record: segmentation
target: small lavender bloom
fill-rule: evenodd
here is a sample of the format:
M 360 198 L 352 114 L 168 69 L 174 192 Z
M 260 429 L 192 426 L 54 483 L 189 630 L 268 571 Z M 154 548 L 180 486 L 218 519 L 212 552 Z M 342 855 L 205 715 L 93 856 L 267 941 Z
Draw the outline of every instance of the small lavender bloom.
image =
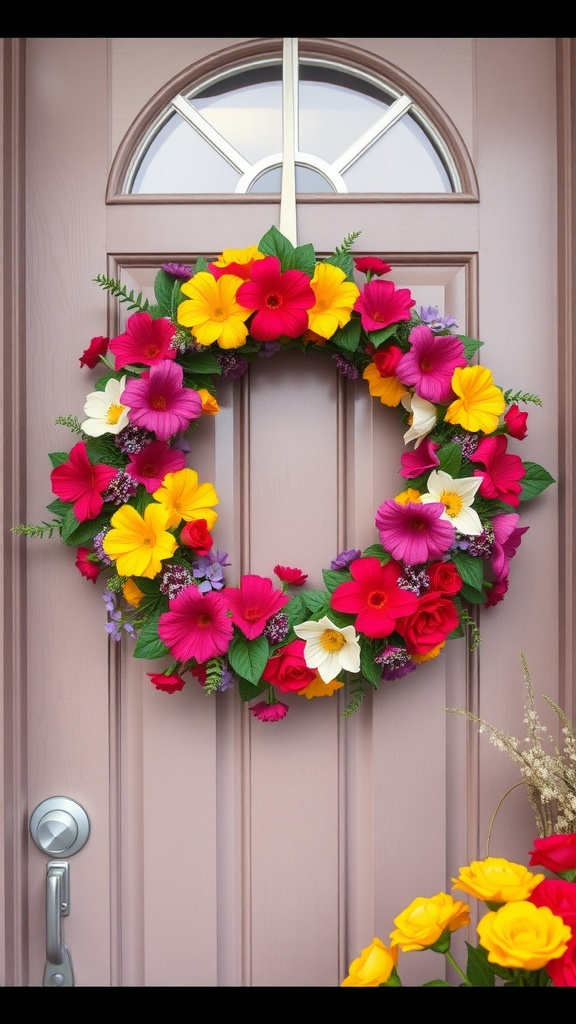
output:
M 475 434 L 454 434 L 452 437 L 452 441 L 460 445 L 462 450 L 463 457 L 468 459 L 473 455 L 477 448 L 480 440 L 479 436 Z
M 118 506 L 128 503 L 131 498 L 135 496 L 138 486 L 137 481 L 131 476 L 123 470 L 120 470 L 113 479 L 102 495 L 105 502 L 110 502 Z
M 231 688 L 238 682 L 238 678 L 231 668 L 228 662 L 225 662 L 222 669 L 222 673 L 219 688 L 220 691 L 225 691 Z
M 171 599 L 175 598 L 183 590 L 194 583 L 191 572 L 185 567 L 180 565 L 172 565 L 165 568 L 161 574 L 159 584 L 160 591 Z
M 397 584 L 402 589 L 413 592 L 418 596 L 425 592 L 429 589 L 430 585 L 428 574 L 425 568 L 420 569 L 416 566 L 405 565 L 402 574 L 398 579 Z
M 457 321 L 452 317 L 440 317 L 438 307 L 426 306 L 428 307 L 420 306 L 420 319 L 429 326 L 433 332 L 437 332 L 457 326 Z
M 331 562 L 330 567 L 331 570 L 337 570 L 346 568 L 353 561 L 361 556 L 361 550 L 357 549 L 350 549 L 341 553 Z
M 359 373 L 356 367 L 344 357 L 338 354 L 333 354 L 332 357 L 336 363 L 338 369 L 348 380 L 355 380 L 359 378 Z
M 217 357 L 224 378 L 238 379 L 242 377 L 248 368 L 248 362 L 244 358 L 232 353 L 219 353 Z
M 174 262 L 168 262 L 163 264 L 161 269 L 172 276 L 180 280 L 187 281 L 192 275 L 192 268 L 187 265 Z
M 115 595 L 111 590 L 106 590 L 103 595 L 103 599 L 105 603 L 105 606 L 108 612 L 113 613 L 116 611 L 116 602 Z
M 217 562 L 211 564 L 207 556 L 200 556 L 193 564 L 193 579 L 202 581 L 196 585 L 201 593 L 207 593 L 211 590 L 221 590 L 224 586 L 223 570 L 221 564 Z
M 178 450 L 179 450 L 187 454 L 191 452 L 191 446 L 189 442 L 186 438 L 184 433 L 179 433 L 172 438 L 171 447 Z
M 287 616 L 282 612 L 278 612 L 269 619 L 264 627 L 263 634 L 268 639 L 271 644 L 278 644 L 285 638 L 289 630 L 289 624 Z
M 399 647 L 389 646 L 374 658 L 374 662 L 384 667 L 381 678 L 386 681 L 392 681 L 403 677 L 416 669 L 417 665 L 412 660 L 408 652 Z
M 280 350 L 282 346 L 280 342 L 275 340 L 273 341 L 263 342 L 260 348 L 257 353 L 260 358 L 267 358 L 272 356 Z
M 155 435 L 146 429 L 131 425 L 128 425 L 114 437 L 114 441 L 119 450 L 125 454 L 136 454 L 146 447 L 155 439 Z
M 102 546 L 102 542 L 110 527 L 106 527 L 97 534 L 94 538 L 94 546 L 95 552 L 98 556 L 99 560 L 106 565 L 112 565 L 112 559 L 107 555 Z
M 211 551 L 205 556 L 211 564 L 219 563 L 223 568 L 232 565 L 228 560 L 228 553 L 217 550 L 216 549 L 216 553 Z
M 468 539 L 459 538 L 452 544 L 449 550 L 443 557 L 443 561 L 450 560 L 450 553 L 468 549 L 470 543 Z

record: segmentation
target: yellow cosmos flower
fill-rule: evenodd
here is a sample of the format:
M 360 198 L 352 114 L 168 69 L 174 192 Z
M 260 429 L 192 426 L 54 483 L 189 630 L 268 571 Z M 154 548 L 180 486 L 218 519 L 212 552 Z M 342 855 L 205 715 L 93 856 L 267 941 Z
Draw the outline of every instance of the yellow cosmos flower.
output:
M 491 370 L 481 366 L 456 367 L 452 379 L 452 388 L 459 398 L 450 404 L 445 415 L 445 420 L 450 423 L 460 425 L 466 430 L 472 432 L 482 431 L 488 435 L 498 427 L 500 415 L 505 411 L 506 403 L 502 389 L 494 384 Z
M 433 946 L 447 928 L 452 932 L 470 923 L 470 907 L 462 901 L 456 901 L 448 894 L 441 892 L 430 898 L 417 897 L 394 921 L 396 928 L 389 934 L 393 946 L 399 946 L 404 951 L 421 950 Z
M 528 901 L 521 900 L 505 904 L 497 911 L 486 914 L 478 923 L 477 930 L 481 944 L 488 952 L 488 961 L 507 968 L 537 971 L 546 966 L 549 961 L 564 956 L 572 935 L 571 928 L 565 924 L 562 918 L 553 914 L 548 906 L 538 907 Z
M 117 571 L 120 576 L 135 576 L 153 579 L 162 568 L 162 559 L 170 558 L 177 547 L 177 539 L 167 531 L 168 521 L 168 511 L 159 504 L 151 503 L 145 508 L 143 517 L 131 506 L 127 504 L 120 507 L 111 518 L 111 528 L 104 537 L 101 545 L 108 556 L 116 561 Z
M 257 246 L 252 246 L 242 249 L 224 249 L 219 258 L 213 261 L 214 265 L 219 268 L 224 268 L 234 264 L 244 267 L 249 267 L 256 261 L 264 258 L 264 254 L 258 250 Z
M 189 298 L 179 304 L 177 312 L 177 321 L 184 326 L 190 328 L 195 339 L 201 345 L 208 346 L 215 342 L 223 349 L 233 349 L 243 346 L 248 332 L 245 322 L 252 311 L 239 305 L 236 300 L 236 292 L 243 280 L 232 274 L 223 274 L 217 281 L 211 273 L 203 271 L 198 273 L 188 281 L 181 284 L 181 289 Z
M 397 965 L 398 959 L 398 947 L 389 948 L 379 939 L 375 937 L 370 945 L 363 949 L 360 956 L 352 961 L 349 968 L 349 973 L 342 983 L 340 987 L 377 987 L 386 982 Z
M 128 603 L 137 608 L 145 595 L 144 594 L 132 579 L 128 579 L 124 584 L 122 590 L 123 596 Z
M 370 394 L 374 397 L 379 397 L 382 404 L 393 408 L 398 406 L 403 396 L 408 394 L 408 389 L 394 377 L 382 377 L 375 363 L 371 362 L 363 372 L 363 379 L 367 380 Z
M 315 304 L 308 312 L 309 328 L 326 340 L 331 338 L 337 328 L 344 326 L 350 319 L 353 307 L 360 293 L 355 283 L 347 281 L 344 271 L 340 268 L 328 263 L 321 263 L 316 266 L 314 274 L 310 283 L 316 299 Z
M 196 471 L 186 468 L 173 472 L 167 473 L 164 478 L 162 486 L 153 493 L 153 497 L 164 507 L 168 515 L 168 527 L 177 526 L 183 518 L 187 522 L 200 519 L 205 519 L 208 530 L 212 529 L 218 517 L 218 513 L 210 507 L 219 503 L 218 496 L 214 487 L 211 483 L 198 484 L 198 475 Z
M 459 877 L 450 879 L 455 883 L 452 888 L 460 890 L 485 902 L 502 903 L 527 899 L 539 883 L 545 879 L 544 874 L 533 874 L 525 866 L 500 858 L 489 857 L 482 861 L 472 861 L 469 866 L 461 867 Z
M 329 682 L 324 682 L 319 674 L 303 689 L 298 691 L 298 695 L 304 696 L 308 699 L 319 697 L 332 696 L 336 691 L 344 686 L 344 683 L 336 680 L 335 679 Z
M 419 503 L 421 499 L 419 491 L 413 488 L 408 488 L 396 496 L 394 500 L 401 504 L 414 503 Z
M 205 388 L 199 388 L 198 393 L 200 396 L 202 404 L 202 414 L 215 415 L 219 413 L 219 405 L 216 398 Z

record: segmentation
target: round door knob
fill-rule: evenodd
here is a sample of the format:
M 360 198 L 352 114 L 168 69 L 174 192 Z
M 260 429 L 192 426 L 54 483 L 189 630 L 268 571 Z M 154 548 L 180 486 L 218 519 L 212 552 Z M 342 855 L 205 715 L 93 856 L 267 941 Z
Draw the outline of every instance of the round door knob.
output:
M 30 830 L 33 840 L 39 848 L 51 856 L 70 856 L 83 847 L 88 839 L 90 829 L 88 817 L 82 806 L 67 797 L 55 797 L 45 800 L 35 808 L 30 820 Z

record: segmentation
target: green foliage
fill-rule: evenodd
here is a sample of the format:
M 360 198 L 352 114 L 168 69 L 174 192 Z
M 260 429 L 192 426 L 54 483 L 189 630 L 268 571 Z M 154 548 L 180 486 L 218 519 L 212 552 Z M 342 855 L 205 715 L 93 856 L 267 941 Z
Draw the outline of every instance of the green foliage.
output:
M 73 432 L 78 434 L 82 433 L 82 428 L 79 420 L 76 416 L 70 415 L 65 417 L 61 416 L 57 417 L 55 421 L 56 424 L 65 426 Z
M 141 659 L 148 659 L 152 660 L 161 658 L 167 656 L 170 652 L 158 635 L 158 625 L 160 616 L 158 615 L 148 619 L 139 631 L 134 650 L 134 657 Z
M 99 274 L 93 279 L 100 287 L 109 292 L 121 303 L 127 303 L 129 311 L 152 312 L 152 307 L 148 300 L 143 298 L 140 292 L 136 298 L 132 289 L 129 293 L 127 287 L 123 285 L 117 280 Z
M 55 520 L 51 523 L 46 523 L 44 520 L 41 524 L 33 525 L 20 524 L 11 528 L 11 532 L 24 536 L 40 538 L 47 535 L 50 539 L 55 531 L 61 534 L 62 524 L 61 520 Z
M 236 635 L 231 642 L 228 652 L 228 659 L 233 670 L 247 681 L 255 684 L 259 682 L 270 655 L 270 647 L 267 639 L 262 635 L 252 640 L 248 640 L 242 635 Z
M 522 462 L 527 474 L 521 480 L 522 490 L 520 496 L 520 502 L 529 500 L 538 495 L 556 481 L 542 466 L 532 462 Z

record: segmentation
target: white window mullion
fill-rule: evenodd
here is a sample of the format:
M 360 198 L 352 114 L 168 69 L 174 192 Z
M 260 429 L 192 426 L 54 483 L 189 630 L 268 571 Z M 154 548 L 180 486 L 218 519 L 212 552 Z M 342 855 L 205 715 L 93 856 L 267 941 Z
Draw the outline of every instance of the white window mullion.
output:
M 296 169 L 298 90 L 298 38 L 284 38 L 283 43 L 283 68 L 282 72 L 283 90 L 283 147 L 282 180 L 280 204 L 280 220 L 279 229 L 296 247 L 297 243 L 296 205 Z

